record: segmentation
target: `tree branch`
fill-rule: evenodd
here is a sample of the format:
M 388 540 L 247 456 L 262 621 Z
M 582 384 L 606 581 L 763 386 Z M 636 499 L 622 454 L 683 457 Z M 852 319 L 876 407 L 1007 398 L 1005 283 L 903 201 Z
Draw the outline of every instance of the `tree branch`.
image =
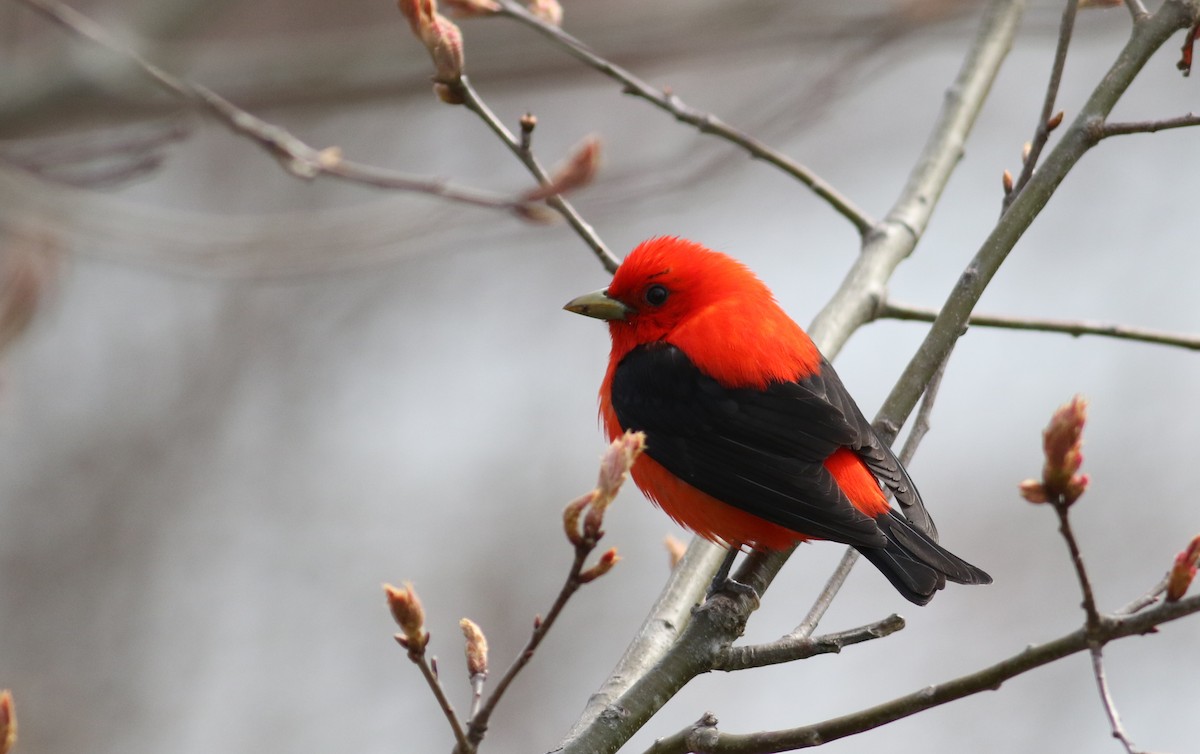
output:
M 1005 681 L 1039 667 L 1088 649 L 1090 640 L 1087 628 L 1080 629 L 1043 644 L 1030 646 L 1019 653 L 985 668 L 954 679 L 930 686 L 872 707 L 818 723 L 784 730 L 747 734 L 719 733 L 713 724 L 706 740 L 705 754 L 758 754 L 808 748 L 869 730 L 979 692 L 999 689 Z M 1131 616 L 1108 615 L 1097 638 L 1104 643 L 1131 636 L 1150 633 L 1160 625 L 1200 612 L 1200 594 L 1175 603 L 1163 603 L 1157 607 Z M 689 750 L 681 747 L 682 742 L 675 735 L 648 749 L 646 754 L 683 754 Z
M 702 133 L 712 135 L 739 146 L 752 156 L 776 167 L 799 181 L 828 203 L 833 209 L 851 222 L 862 236 L 866 235 L 876 223 L 870 216 L 808 168 L 721 120 L 714 115 L 691 107 L 670 91 L 656 89 L 627 70 L 596 54 L 586 44 L 559 28 L 540 19 L 512 0 L 498 0 L 501 14 L 524 24 L 550 39 L 579 61 L 622 84 L 623 92 L 642 99 L 665 111 L 681 122 L 689 124 Z
M 314 148 L 283 128 L 265 121 L 233 104 L 212 90 L 169 73 L 118 41 L 101 26 L 80 12 L 55 0 L 16 0 L 73 33 L 84 38 L 133 63 L 163 89 L 196 106 L 223 123 L 235 133 L 254 141 L 273 156 L 287 172 L 296 177 L 308 180 L 324 175 L 361 185 L 384 189 L 428 194 L 444 199 L 480 207 L 511 211 L 521 217 L 529 216 L 528 202 L 477 189 L 459 186 L 442 179 L 423 177 L 364 164 L 344 159 L 338 147 Z
M 971 314 L 966 322 L 972 326 L 1069 334 L 1073 336 L 1091 335 L 1163 345 L 1174 346 L 1192 350 L 1200 350 L 1200 335 L 1179 334 L 1115 324 L 1075 320 L 1040 319 L 986 314 Z M 891 319 L 911 321 L 934 322 L 939 313 L 936 309 L 888 301 L 878 310 L 878 319 Z
M 712 663 L 712 670 L 733 671 L 754 668 L 806 659 L 822 654 L 839 653 L 844 647 L 888 636 L 905 628 L 905 621 L 900 615 L 893 614 L 883 619 L 863 626 L 812 638 L 791 634 L 773 642 L 755 645 L 729 647 L 717 654 Z
M 1101 129 L 1100 138 L 1106 138 L 1114 136 L 1139 133 L 1154 133 L 1158 131 L 1187 127 L 1200 126 L 1200 115 L 1190 113 L 1172 118 L 1150 121 L 1105 123 Z
M 464 106 L 477 115 L 487 126 L 509 149 L 536 179 L 541 186 L 548 186 L 551 182 L 550 176 L 527 145 L 529 138 L 523 134 L 519 139 L 504 125 L 479 96 L 465 75 L 451 85 L 462 97 Z M 571 227 L 590 248 L 607 271 L 614 272 L 621 261 L 610 251 L 591 226 L 579 214 L 569 202 L 560 195 L 556 194 L 545 199 L 546 204 L 563 216 Z
M 911 411 L 928 380 L 962 332 L 974 306 L 1009 253 L 1071 169 L 1097 141 L 1096 125 L 1101 124 L 1149 58 L 1177 31 L 1188 27 L 1200 13 L 1200 3 L 1195 0 L 1167 0 L 1154 14 L 1135 26 L 1128 42 L 1039 170 L 1015 199 L 962 274 L 925 339 L 881 409 L 883 417 L 904 417 Z
M 1068 0 L 1063 12 L 1055 54 L 1041 112 L 1028 153 L 1025 157 L 1021 172 L 1012 189 L 1007 191 L 1002 203 L 1002 212 L 1007 210 L 1014 200 L 1028 183 L 1031 177 L 1052 130 L 1050 125 L 1073 31 L 1079 0 Z

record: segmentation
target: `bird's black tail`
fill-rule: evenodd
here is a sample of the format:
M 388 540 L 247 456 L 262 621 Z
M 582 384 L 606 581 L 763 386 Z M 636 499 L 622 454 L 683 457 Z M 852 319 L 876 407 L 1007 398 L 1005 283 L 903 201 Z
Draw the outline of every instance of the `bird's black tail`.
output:
M 915 604 L 923 605 L 929 602 L 936 591 L 943 588 L 947 580 L 963 584 L 987 584 L 993 581 L 988 574 L 951 553 L 900 515 L 889 513 L 876 518 L 877 525 L 888 541 L 885 547 L 858 547 L 859 552 L 881 571 L 904 597 Z

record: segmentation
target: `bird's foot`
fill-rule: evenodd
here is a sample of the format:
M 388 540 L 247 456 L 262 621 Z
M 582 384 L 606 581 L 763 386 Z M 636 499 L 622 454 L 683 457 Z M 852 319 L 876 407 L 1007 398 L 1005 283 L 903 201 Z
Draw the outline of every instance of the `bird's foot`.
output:
M 757 590 L 753 586 L 737 581 L 732 578 L 725 578 L 722 584 L 714 584 L 707 597 L 710 598 L 718 592 L 723 592 L 732 596 L 739 597 L 748 597 L 752 602 L 756 610 L 760 605 L 760 596 Z

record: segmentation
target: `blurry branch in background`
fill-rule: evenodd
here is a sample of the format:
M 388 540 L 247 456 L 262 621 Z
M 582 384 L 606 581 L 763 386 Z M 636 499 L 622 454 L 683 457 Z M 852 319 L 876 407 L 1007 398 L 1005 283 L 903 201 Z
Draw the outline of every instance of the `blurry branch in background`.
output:
M 470 712 L 465 721 L 455 711 L 441 683 L 436 662 L 427 658 L 429 634 L 425 629 L 425 612 L 410 583 L 402 589 L 384 584 L 388 607 L 401 631 L 394 636 L 421 671 L 450 726 L 456 741 L 455 754 L 474 754 L 484 739 L 492 714 L 511 684 L 528 663 L 572 596 L 583 586 L 608 573 L 620 560 L 615 547 L 605 551 L 593 565 L 587 567 L 587 560 L 602 538 L 605 512 L 620 490 L 634 462 L 646 447 L 643 433 L 627 433 L 610 444 L 602 459 L 596 487 L 567 505 L 563 513 L 564 533 L 574 549 L 574 557 L 562 588 L 545 616 L 535 616 L 533 630 L 526 644 L 485 699 L 483 693 L 489 671 L 487 639 L 480 626 L 465 617 L 460 622 L 465 640 L 465 656 L 472 697 Z
M 968 324 L 973 326 L 1032 331 L 1061 333 L 1076 336 L 1090 335 L 1179 347 L 1191 350 L 1200 350 L 1200 335 L 1181 334 L 1115 324 L 1075 320 L 1042 319 L 983 314 L 972 314 L 968 319 Z M 889 319 L 928 322 L 935 321 L 939 312 L 935 309 L 908 305 L 888 300 L 880 308 L 877 319 Z
M 165 147 L 187 137 L 190 131 L 183 122 L 175 120 L 164 124 L 157 124 L 121 132 L 93 143 L 79 144 L 60 144 L 53 138 L 40 140 L 30 147 L 4 150 L 0 154 L 0 161 L 8 163 L 19 169 L 51 181 L 81 188 L 101 188 L 124 184 L 154 172 L 163 164 Z
M 526 9 L 513 0 L 496 0 L 502 14 L 527 25 L 552 40 L 580 61 L 621 84 L 623 92 L 643 99 L 665 111 L 681 122 L 689 124 L 702 133 L 713 135 L 741 147 L 752 156 L 777 167 L 809 188 L 855 226 L 860 235 L 865 236 L 876 222 L 864 211 L 805 166 L 723 121 L 714 115 L 689 106 L 668 89 L 656 89 L 629 71 L 598 55 L 582 42 L 536 13 Z
M 240 108 L 206 87 L 174 76 L 119 42 L 101 26 L 72 8 L 54 0 L 16 0 L 71 31 L 132 62 L 163 88 L 214 116 L 236 133 L 254 141 L 271 154 L 289 174 L 307 181 L 323 175 L 370 187 L 427 194 L 451 201 L 487 208 L 505 210 L 525 219 L 540 219 L 540 215 L 524 199 L 507 197 L 483 190 L 459 186 L 442 179 L 422 177 L 346 160 L 338 147 L 314 148 L 281 127 L 267 122 Z

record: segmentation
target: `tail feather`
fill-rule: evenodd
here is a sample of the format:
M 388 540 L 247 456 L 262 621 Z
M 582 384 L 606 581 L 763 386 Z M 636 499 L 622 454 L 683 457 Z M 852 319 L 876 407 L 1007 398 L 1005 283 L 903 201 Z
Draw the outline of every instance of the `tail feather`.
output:
M 993 580 L 987 573 L 951 553 L 899 515 L 890 512 L 877 518 L 876 523 L 888 541 L 885 547 L 858 547 L 859 551 L 884 574 L 896 589 L 908 600 L 919 605 L 927 604 L 936 592 L 944 587 L 947 580 L 963 584 L 988 584 Z

